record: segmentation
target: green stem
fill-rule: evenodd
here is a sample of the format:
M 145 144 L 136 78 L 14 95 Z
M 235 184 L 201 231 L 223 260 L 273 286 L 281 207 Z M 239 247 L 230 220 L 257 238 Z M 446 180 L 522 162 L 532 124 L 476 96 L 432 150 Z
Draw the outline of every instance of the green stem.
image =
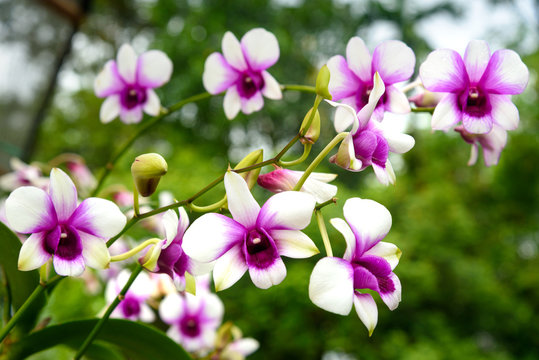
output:
M 336 135 L 332 140 L 319 154 L 308 167 L 298 182 L 295 186 L 293 190 L 295 191 L 299 191 L 307 179 L 309 175 L 313 172 L 320 163 L 336 145 L 340 143 L 349 133 L 344 132 Z
M 187 206 L 192 210 L 196 212 L 202 212 L 200 213 L 210 212 L 218 209 L 225 205 L 227 201 L 227 199 L 226 194 L 222 199 L 215 203 L 205 206 L 200 206 L 196 205 L 193 203 L 189 203 Z
M 433 114 L 435 107 L 414 107 L 416 108 L 411 108 L 411 111 L 415 113 L 428 113 Z
M 312 144 L 308 143 L 307 143 L 305 144 L 304 145 L 304 149 L 303 153 L 298 159 L 290 161 L 277 161 L 277 165 L 285 167 L 289 167 L 292 166 L 297 165 L 305 161 L 308 157 L 312 148 Z
M 11 305 L 12 301 L 11 294 L 10 284 L 7 278 L 7 275 L 3 266 L 0 266 L 1 273 L 2 273 L 4 289 L 5 290 L 3 316 L 3 326 L 7 325 L 10 319 L 11 315 Z
M 327 256 L 329 257 L 333 257 L 332 249 L 323 217 L 322 213 L 319 209 L 315 209 L 315 212 L 319 228 L 323 241 Z
M 106 179 L 113 169 L 116 163 L 139 137 L 155 124 L 167 116 L 177 111 L 187 104 L 205 99 L 211 97 L 211 94 L 206 92 L 204 93 L 198 94 L 178 102 L 165 109 L 161 114 L 150 119 L 142 124 L 137 131 L 118 151 L 110 160 L 105 167 L 98 181 L 98 184 L 90 196 L 97 196 L 103 185 Z
M 80 359 L 91 344 L 114 310 L 122 300 L 130 287 L 143 269 L 143 267 L 139 264 L 135 270 L 134 270 L 129 279 L 118 295 L 107 309 L 103 316 L 94 327 L 90 333 L 86 338 L 76 354 L 74 360 Z
M 316 88 L 313 86 L 301 85 L 290 84 L 286 85 L 281 85 L 281 90 L 286 91 L 288 90 L 297 91 L 316 94 Z
M 147 247 L 147 246 L 156 244 L 161 240 L 157 238 L 153 238 L 145 241 L 137 246 L 122 254 L 116 255 L 111 257 L 110 261 L 113 262 L 122 261 L 127 259 L 135 255 Z
M 328 205 L 332 204 L 336 204 L 337 200 L 337 198 L 333 197 L 333 198 L 327 201 L 317 205 L 315 208 L 315 210 L 319 210 Z
M 135 183 L 133 183 L 133 201 L 134 211 L 135 217 L 138 217 L 140 215 L 139 204 L 139 194 Z

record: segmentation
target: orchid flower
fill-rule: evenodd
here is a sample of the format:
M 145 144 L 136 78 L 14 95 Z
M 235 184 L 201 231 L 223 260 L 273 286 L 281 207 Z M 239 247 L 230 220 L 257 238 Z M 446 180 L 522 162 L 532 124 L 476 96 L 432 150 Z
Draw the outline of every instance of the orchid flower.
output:
M 409 135 L 396 132 L 383 123 L 371 119 L 374 110 L 385 89 L 380 76 L 376 73 L 373 80 L 374 86 L 369 96 L 369 102 L 358 113 L 349 105 L 328 101 L 331 105 L 347 111 L 350 116 L 346 117 L 335 117 L 335 127 L 338 132 L 342 132 L 351 125 L 351 131 L 342 142 L 336 155 L 330 158 L 330 161 L 350 171 L 363 171 L 367 166 L 372 166 L 378 180 L 385 185 L 395 182 L 395 175 L 388 157 L 390 152 L 401 154 L 410 150 L 415 144 L 414 138 Z
M 403 42 L 393 40 L 384 42 L 376 47 L 372 56 L 361 38 L 355 36 L 349 40 L 346 50 L 346 59 L 340 55 L 333 56 L 327 63 L 331 75 L 329 85 L 329 90 L 334 101 L 340 101 L 359 111 L 369 103 L 370 94 L 374 87 L 373 76 L 378 72 L 386 88 L 386 92 L 375 108 L 373 116 L 375 120 L 379 121 L 383 119 L 384 110 L 394 113 L 407 113 L 411 111 L 409 103 L 404 93 L 393 84 L 410 79 L 414 71 L 415 61 L 415 56 L 412 50 Z M 349 116 L 346 111 L 338 110 L 335 115 L 336 119 Z
M 95 188 L 97 184 L 97 181 L 85 163 L 83 159 L 74 158 L 67 161 L 66 164 L 67 169 L 74 179 L 79 189 L 84 189 L 88 191 Z
M 189 293 L 180 294 L 175 292 L 167 295 L 161 303 L 159 309 L 159 313 L 162 320 L 171 326 L 166 334 L 184 347 L 186 351 L 192 352 L 204 353 L 214 348 L 213 347 L 216 336 L 216 331 L 222 320 L 224 309 L 223 303 L 215 294 L 202 292 L 196 296 Z
M 150 50 L 138 56 L 129 44 L 124 44 L 119 49 L 116 61 L 110 59 L 95 79 L 94 88 L 96 95 L 101 98 L 106 98 L 100 109 L 100 118 L 103 123 L 108 123 L 119 115 L 121 120 L 127 124 L 140 122 L 143 116 L 143 111 L 152 116 L 157 116 L 161 108 L 160 100 L 153 89 L 160 87 L 169 81 L 172 73 L 173 64 L 166 54 L 158 50 Z
M 383 205 L 371 200 L 355 198 L 351 198 L 344 204 L 343 211 L 346 221 L 338 218 L 331 219 L 331 223 L 344 237 L 347 245 L 343 258 L 331 257 L 326 257 L 318 261 L 311 275 L 309 287 L 309 297 L 314 304 L 325 310 L 342 315 L 347 315 L 351 310 L 353 303 L 359 317 L 366 327 L 371 335 L 377 323 L 378 312 L 375 301 L 370 294 L 361 292 L 362 289 L 369 289 L 378 293 L 390 310 L 394 310 L 401 300 L 401 285 L 399 279 L 393 272 L 399 261 L 401 252 L 394 244 L 380 241 L 388 234 L 392 222 L 391 215 Z
M 257 351 L 260 345 L 256 339 L 250 338 L 240 338 L 229 343 L 222 351 L 220 355 L 220 359 L 237 360 L 244 360 L 248 356 Z
M 470 166 L 476 163 L 478 156 L 478 146 L 481 145 L 483 152 L 483 156 L 486 167 L 487 166 L 497 165 L 502 151 L 507 142 L 507 132 L 499 126 L 494 125 L 491 131 L 486 134 L 473 134 L 466 131 L 463 126 L 456 126 L 455 131 L 459 132 L 464 140 L 468 143 L 472 145 L 470 158 L 468 164 Z
M 32 234 L 24 243 L 20 251 L 18 263 L 19 269 L 23 271 L 32 270 L 37 268 L 44 264 L 52 257 L 55 271 L 60 275 L 79 276 L 84 270 L 86 265 L 101 269 L 106 268 L 110 261 L 110 256 L 104 240 L 108 239 L 120 232 L 126 223 L 126 218 L 115 204 L 107 200 L 96 198 L 89 198 L 77 205 L 77 191 L 71 179 L 61 169 L 53 168 L 50 174 L 50 184 L 48 193 L 39 188 L 27 186 L 19 188 L 12 192 L 6 201 L 6 216 L 11 227 L 19 233 Z
M 155 321 L 155 315 L 152 309 L 145 303 L 151 296 L 155 289 L 154 284 L 146 272 L 142 272 L 137 277 L 125 295 L 111 315 L 111 317 L 128 319 L 134 321 L 138 320 L 149 323 Z M 105 294 L 107 303 L 112 303 L 121 291 L 127 282 L 131 274 L 128 270 L 124 269 L 119 273 L 118 277 L 110 280 L 107 284 Z
M 166 238 L 159 243 L 154 251 L 159 251 L 156 268 L 151 270 L 157 273 L 163 273 L 169 275 L 180 292 L 186 289 L 186 272 L 194 276 L 205 274 L 211 271 L 213 264 L 203 264 L 196 261 L 187 256 L 182 248 L 182 244 L 184 233 L 189 225 L 188 215 L 182 206 L 179 210 L 180 218 L 173 209 L 167 211 L 162 218 L 162 223 L 165 229 Z
M 213 272 L 216 291 L 228 288 L 238 281 L 248 269 L 253 283 L 260 288 L 265 289 L 282 282 L 286 275 L 286 269 L 281 256 L 296 258 L 307 258 L 319 252 L 310 238 L 301 232 L 310 222 L 315 203 L 314 197 L 309 194 L 290 191 L 282 192 L 271 197 L 261 208 L 252 195 L 244 179 L 238 173 L 227 171 L 224 181 L 230 211 L 234 219 L 218 214 L 206 214 L 196 220 L 187 230 L 184 236 L 183 249 L 187 255 L 202 263 L 217 260 Z
M 242 37 L 241 42 L 230 32 L 226 32 L 222 41 L 222 53 L 214 52 L 206 59 L 203 76 L 203 83 L 206 90 L 214 96 L 226 90 L 224 101 L 224 109 L 227 119 L 233 119 L 240 110 L 246 115 L 260 110 L 264 104 L 263 96 L 270 99 L 277 100 L 282 98 L 280 86 L 276 80 L 266 70 L 277 62 L 279 55 L 279 46 L 275 35 L 262 28 L 256 28 L 249 31 Z
M 302 176 L 304 172 L 280 168 L 280 167 L 270 172 L 259 176 L 257 181 L 260 186 L 276 193 L 293 190 L 295 186 Z M 301 191 L 313 195 L 317 203 L 323 203 L 332 199 L 337 193 L 337 186 L 333 185 L 327 183 L 335 179 L 338 175 L 334 174 L 319 173 L 313 172 L 309 176 L 300 190 Z
M 446 93 L 434 111 L 432 118 L 432 129 L 446 131 L 461 121 L 465 130 L 469 133 L 476 134 L 488 134 L 495 124 L 505 130 L 513 130 L 517 128 L 519 121 L 518 110 L 511 100 L 510 95 L 519 94 L 526 88 L 529 76 L 527 67 L 521 60 L 518 54 L 511 50 L 498 50 L 491 54 L 488 45 L 485 41 L 476 40 L 469 43 L 467 47 L 463 58 L 455 51 L 448 49 L 437 50 L 429 54 L 425 62 L 420 66 L 420 76 L 426 89 L 433 92 L 441 92 Z
M 10 166 L 13 172 L 0 176 L 0 189 L 8 191 L 12 191 L 21 186 L 35 186 L 42 189 L 46 189 L 48 187 L 49 179 L 42 176 L 41 170 L 35 166 L 26 164 L 17 158 L 10 158 Z

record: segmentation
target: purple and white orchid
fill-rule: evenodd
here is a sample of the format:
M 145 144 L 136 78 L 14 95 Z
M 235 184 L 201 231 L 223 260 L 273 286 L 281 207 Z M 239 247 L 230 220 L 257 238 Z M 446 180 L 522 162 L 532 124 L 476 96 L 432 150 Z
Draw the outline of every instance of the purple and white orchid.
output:
M 268 173 L 259 176 L 257 181 L 260 186 L 276 193 L 293 190 L 295 186 L 302 176 L 304 172 L 291 170 L 278 167 L 274 170 Z M 337 193 L 338 188 L 334 185 L 328 184 L 327 183 L 334 180 L 338 176 L 334 174 L 318 173 L 314 172 L 309 175 L 309 176 L 300 190 L 301 191 L 313 195 L 317 203 L 323 203 L 332 199 Z
M 407 113 L 411 111 L 409 103 L 404 93 L 395 86 L 396 83 L 408 80 L 413 75 L 415 63 L 415 56 L 412 50 L 403 42 L 394 40 L 383 42 L 376 47 L 372 56 L 361 38 L 352 36 L 347 45 L 346 52 L 346 59 L 340 55 L 333 56 L 327 63 L 331 75 L 329 85 L 329 90 L 334 101 L 339 101 L 350 106 L 358 112 L 368 104 L 371 92 L 375 86 L 373 79 L 375 72 L 379 74 L 386 88 L 385 94 L 377 104 L 373 116 L 376 121 L 382 121 L 385 110 L 394 113 Z M 337 121 L 341 116 L 345 117 L 350 116 L 344 111 L 337 109 L 335 116 Z
M 203 76 L 203 83 L 206 90 L 214 96 L 226 90 L 223 104 L 226 117 L 232 120 L 240 110 L 246 115 L 260 110 L 264 104 L 263 96 L 270 99 L 277 100 L 283 98 L 279 83 L 266 70 L 277 62 L 280 53 L 277 38 L 270 32 L 261 28 L 256 28 L 249 31 L 242 37 L 241 42 L 230 32 L 226 32 L 222 41 L 222 53 L 214 52 L 206 59 Z
M 160 100 L 153 89 L 160 87 L 169 81 L 172 73 L 173 64 L 166 54 L 158 50 L 150 50 L 138 56 L 129 44 L 125 44 L 120 47 L 116 60 L 109 60 L 95 79 L 94 88 L 96 95 L 101 98 L 106 98 L 100 109 L 100 118 L 103 123 L 108 123 L 119 115 L 121 120 L 127 124 L 140 122 L 143 116 L 143 111 L 152 116 L 158 115 L 161 108 Z
M 510 95 L 522 93 L 526 87 L 529 76 L 527 67 L 521 60 L 518 54 L 511 50 L 504 49 L 498 50 L 491 54 L 488 44 L 484 41 L 475 40 L 469 43 L 463 58 L 454 50 L 446 49 L 436 50 L 429 54 L 425 62 L 420 66 L 420 76 L 424 86 L 429 91 L 447 93 L 438 104 L 432 116 L 432 129 L 446 131 L 461 121 L 465 130 L 469 133 L 476 134 L 488 134 L 495 124 L 505 130 L 513 130 L 517 128 L 519 121 L 519 115 L 516 106 L 512 103 Z
M 484 161 L 486 166 L 490 166 L 497 165 L 502 151 L 507 142 L 507 132 L 499 126 L 494 125 L 491 131 L 486 134 L 473 134 L 466 131 L 463 126 L 456 126 L 455 131 L 459 132 L 463 139 L 468 143 L 472 145 L 470 157 L 468 164 L 469 166 L 474 165 L 477 161 L 479 144 L 482 148 Z
M 159 243 L 153 251 L 160 251 L 155 269 L 151 269 L 152 272 L 168 274 L 173 281 L 179 292 L 186 289 L 186 272 L 194 276 L 202 275 L 210 272 L 214 264 L 199 263 L 186 255 L 182 248 L 182 243 L 184 234 L 189 225 L 188 215 L 182 206 L 179 210 L 180 217 L 175 211 L 169 210 L 163 215 L 162 221 L 165 231 L 165 239 Z
M 110 261 L 110 256 L 105 241 L 120 232 L 126 223 L 126 218 L 115 204 L 107 200 L 96 198 L 89 198 L 78 204 L 77 199 L 77 191 L 71 179 L 61 169 L 53 168 L 50 174 L 50 183 L 48 193 L 36 187 L 27 186 L 19 188 L 12 192 L 6 201 L 6 217 L 12 229 L 18 232 L 31 235 L 23 244 L 19 255 L 18 266 L 20 270 L 25 271 L 36 269 L 44 264 L 52 257 L 55 271 L 60 275 L 69 276 L 79 276 L 84 270 L 86 265 L 95 268 L 103 269 L 107 267 Z
M 207 292 L 197 292 L 197 296 L 187 293 L 182 294 L 174 293 L 167 295 L 160 305 L 159 310 L 160 317 L 163 321 L 171 326 L 167 332 L 167 335 L 180 344 L 189 352 L 195 352 L 203 354 L 213 349 L 216 336 L 216 332 L 222 320 L 224 309 L 223 303 L 215 294 Z
M 318 253 L 318 249 L 309 237 L 301 232 L 310 222 L 315 205 L 315 198 L 307 193 L 288 191 L 273 195 L 261 208 L 250 192 L 246 182 L 238 173 L 228 171 L 224 179 L 229 209 L 234 219 L 218 214 L 206 214 L 196 220 L 187 230 L 184 236 L 183 248 L 186 254 L 197 261 L 206 262 L 216 261 L 213 273 L 216 290 L 223 290 L 231 286 L 239 280 L 248 269 L 253 282 L 257 287 L 265 289 L 282 282 L 286 275 L 286 269 L 281 256 L 296 258 L 306 258 Z
M 401 300 L 401 285 L 399 279 L 393 272 L 399 261 L 401 252 L 394 244 L 380 241 L 386 236 L 390 229 L 392 221 L 390 212 L 382 205 L 372 200 L 352 198 L 346 201 L 343 210 L 346 221 L 336 218 L 331 220 L 332 225 L 343 235 L 347 245 L 343 258 L 327 257 L 320 260 L 315 266 L 311 275 L 309 287 L 309 297 L 313 303 L 325 310 L 342 315 L 347 315 L 351 310 L 353 303 L 359 317 L 368 329 L 370 337 L 376 325 L 378 313 L 375 301 L 370 294 L 361 292 L 362 289 L 369 289 L 378 293 L 390 310 L 394 310 Z
M 155 313 L 146 302 L 155 291 L 155 286 L 152 280 L 146 272 L 141 272 L 137 277 L 125 295 L 111 315 L 111 317 L 128 319 L 134 321 L 138 320 L 149 323 L 155 321 Z M 107 303 L 111 304 L 121 291 L 127 282 L 131 274 L 126 268 L 119 273 L 118 277 L 110 280 L 107 284 L 105 295 Z
M 47 189 L 49 183 L 49 179 L 42 176 L 42 172 L 38 167 L 31 165 L 25 163 L 19 159 L 14 157 L 10 159 L 10 166 L 13 171 L 4 175 L 0 176 L 0 190 L 12 191 L 21 186 L 35 186 L 42 189 Z
M 397 132 L 390 128 L 386 124 L 371 119 L 372 114 L 385 90 L 384 84 L 378 73 L 375 73 L 373 82 L 374 86 L 370 93 L 368 103 L 357 113 L 351 106 L 327 100 L 329 104 L 347 112 L 348 116 L 335 117 L 335 128 L 337 132 L 341 132 L 352 126 L 351 131 L 342 142 L 336 155 L 331 157 L 330 161 L 350 171 L 363 171 L 367 166 L 372 166 L 378 180 L 385 185 L 395 183 L 395 175 L 388 157 L 390 152 L 401 154 L 410 150 L 415 144 L 414 138 L 409 135 Z

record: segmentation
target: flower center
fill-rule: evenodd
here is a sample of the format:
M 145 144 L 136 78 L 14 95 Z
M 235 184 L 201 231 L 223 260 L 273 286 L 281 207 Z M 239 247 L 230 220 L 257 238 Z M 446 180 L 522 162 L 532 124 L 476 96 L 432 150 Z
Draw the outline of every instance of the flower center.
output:
M 263 78 L 260 73 L 256 73 L 244 73 L 241 77 L 238 86 L 238 91 L 241 97 L 249 99 L 264 87 L 265 83 Z
M 354 134 L 353 139 L 354 149 L 356 157 L 363 162 L 364 167 L 374 163 L 384 168 L 388 158 L 389 148 L 387 141 L 384 137 L 371 129 L 367 128 L 361 130 Z
M 187 316 L 181 320 L 180 327 L 183 334 L 189 337 L 195 337 L 199 335 L 201 331 L 197 320 L 194 316 Z
M 127 109 L 131 109 L 140 104 L 144 104 L 147 99 L 146 90 L 139 88 L 128 87 L 122 94 L 122 103 Z
M 245 256 L 249 265 L 261 268 L 265 268 L 271 265 L 279 255 L 274 245 L 273 239 L 263 230 L 252 229 L 248 234 L 246 238 L 245 248 L 246 252 Z
M 61 225 L 47 233 L 43 247 L 47 253 L 60 257 L 66 260 L 71 260 L 79 257 L 82 253 L 82 244 L 79 236 L 76 230 L 67 225 Z
M 138 300 L 132 297 L 127 297 L 122 301 L 123 309 L 123 310 L 125 317 L 129 317 L 138 315 L 140 312 L 140 304 Z
M 483 116 L 491 110 L 491 106 L 486 95 L 480 88 L 473 86 L 468 89 L 468 91 L 463 93 L 460 98 L 460 102 L 461 110 L 473 116 L 479 117 Z

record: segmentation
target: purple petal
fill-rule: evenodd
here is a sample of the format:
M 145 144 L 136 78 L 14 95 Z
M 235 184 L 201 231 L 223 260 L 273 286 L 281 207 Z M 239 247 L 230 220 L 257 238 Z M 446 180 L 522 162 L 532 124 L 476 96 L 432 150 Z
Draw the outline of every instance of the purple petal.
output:
M 173 66 L 172 62 L 164 52 L 157 50 L 150 50 L 140 55 L 137 60 L 136 71 L 136 83 L 143 87 L 153 89 L 163 85 L 169 81 L 172 73 Z
M 120 117 L 121 121 L 127 124 L 137 123 L 141 121 L 143 117 L 143 106 L 139 105 L 137 105 L 130 109 L 123 107 L 121 107 L 120 112 Z
M 213 95 L 219 94 L 232 86 L 237 80 L 239 76 L 239 73 L 229 65 L 225 58 L 219 53 L 215 52 L 208 57 L 205 62 L 203 77 L 203 84 L 206 90 Z
M 256 28 L 249 31 L 242 37 L 241 44 L 241 48 L 245 57 L 245 59 L 252 71 L 262 71 L 274 65 L 279 58 L 280 53 L 277 39 L 273 33 L 261 28 Z
M 107 239 L 117 234 L 122 230 L 126 223 L 126 217 L 120 210 L 117 205 L 110 201 L 97 198 L 88 198 L 81 203 L 71 217 L 69 223 L 74 227 L 80 230 L 103 239 Z
M 495 165 L 498 163 L 501 152 L 505 146 L 507 141 L 507 132 L 498 126 L 495 125 L 491 131 L 491 132 L 478 138 L 483 150 L 483 155 L 486 166 L 490 166 Z
M 491 114 L 487 113 L 481 116 L 475 116 L 471 114 L 464 112 L 462 115 L 462 122 L 465 130 L 473 134 L 485 134 L 491 131 L 493 124 L 494 120 Z
M 210 262 L 215 260 L 221 256 L 234 246 L 239 244 L 245 240 L 246 230 L 239 222 L 219 214 L 212 213 L 206 214 L 197 219 L 193 223 L 187 230 L 184 235 L 182 247 L 188 256 L 200 262 Z
M 377 146 L 377 137 L 375 133 L 370 131 L 360 131 L 353 135 L 353 139 L 355 155 L 360 158 L 366 160 L 370 161 Z
M 306 193 L 291 191 L 286 191 L 272 196 L 263 206 L 258 216 L 257 223 L 257 228 L 269 230 L 277 229 L 292 230 L 301 230 L 307 226 L 310 222 L 316 202 L 313 196 Z
M 97 76 L 94 82 L 94 90 L 97 96 L 101 98 L 107 97 L 111 95 L 116 94 L 120 92 L 124 89 L 125 85 L 118 72 L 117 66 L 115 60 L 109 60 L 101 71 Z
M 468 77 L 463 60 L 457 52 L 447 49 L 442 49 L 431 52 L 424 63 L 420 67 L 420 76 L 424 86 L 427 90 L 435 92 L 452 92 L 457 93 L 463 91 L 466 87 L 468 83 Z
M 350 263 L 342 259 L 334 257 L 327 257 L 318 261 L 314 268 L 310 278 L 309 287 L 309 299 L 316 305 L 325 310 L 342 315 L 348 315 L 352 307 L 354 290 L 353 283 L 353 269 Z
M 241 109 L 244 114 L 248 115 L 254 112 L 261 110 L 264 104 L 264 100 L 261 92 L 257 91 L 256 93 L 249 98 L 244 98 L 240 96 L 241 102 Z
M 464 61 L 467 72 L 471 83 L 475 84 L 479 82 L 489 62 L 490 56 L 490 50 L 488 45 L 486 41 L 478 40 L 474 40 L 469 42 L 464 55 Z
M 73 182 L 65 172 L 57 168 L 52 168 L 50 175 L 50 180 L 49 193 L 55 209 L 59 222 L 65 222 L 73 213 L 77 207 L 77 191 Z
M 392 40 L 386 41 L 377 46 L 373 54 L 372 65 L 373 70 L 378 72 L 386 85 L 390 85 L 399 82 L 408 80 L 413 75 L 415 64 L 415 56 L 412 50 L 401 41 Z
M 384 258 L 389 264 L 391 268 L 391 271 L 396 267 L 399 261 L 402 252 L 398 247 L 391 243 L 383 242 L 381 241 L 373 247 L 363 254 L 366 255 L 370 255 Z
M 18 269 L 22 271 L 26 271 L 33 270 L 38 268 L 44 264 L 50 259 L 51 255 L 44 250 L 44 244 L 46 232 L 41 232 L 33 234 L 25 240 L 22 246 L 19 254 L 18 263 Z
M 5 205 L 6 218 L 11 228 L 16 231 L 22 233 L 35 233 L 54 228 L 57 224 L 56 215 L 53 204 L 48 194 L 44 191 L 35 187 L 26 186 L 15 189 L 6 200 Z
M 455 125 L 460 121 L 462 117 L 462 113 L 459 107 L 458 102 L 458 95 L 452 94 L 446 94 L 439 103 L 436 107 L 432 117 L 431 123 L 432 129 L 439 130 L 448 131 L 451 127 Z
M 369 83 L 372 81 L 372 77 L 373 73 L 371 67 L 371 57 L 370 53 L 362 39 L 358 37 L 352 37 L 348 42 L 346 49 L 346 60 L 349 68 L 359 79 L 365 83 Z
M 361 85 L 360 81 L 354 73 L 350 70 L 344 57 L 337 55 L 329 59 L 327 63 L 328 68 L 330 71 L 330 79 L 328 88 L 333 100 L 337 101 L 355 95 Z
M 378 280 L 375 275 L 374 275 L 367 269 L 361 266 L 354 267 L 354 286 L 353 284 L 354 289 L 369 289 L 375 291 L 379 291 Z
M 368 255 L 365 254 L 360 258 L 358 263 L 370 271 L 374 275 L 377 277 L 385 277 L 389 275 L 392 270 L 390 264 L 383 258 L 378 256 Z
M 253 267 L 249 266 L 249 274 L 255 286 L 262 289 L 267 289 L 272 286 L 280 284 L 286 276 L 286 268 L 281 258 L 279 257 L 274 260 L 274 262 L 267 266 L 262 268 L 258 267 Z
M 388 277 L 383 279 L 379 279 L 380 283 L 380 289 L 379 293 L 382 299 L 391 311 L 392 310 L 396 309 L 401 300 L 401 293 L 402 289 L 400 281 L 398 277 L 392 272 Z
M 497 94 L 519 94 L 523 92 L 527 85 L 529 77 L 528 69 L 522 61 L 517 53 L 511 50 L 504 49 L 495 51 L 491 57 L 487 67 L 480 82 L 481 87 L 487 92 Z

